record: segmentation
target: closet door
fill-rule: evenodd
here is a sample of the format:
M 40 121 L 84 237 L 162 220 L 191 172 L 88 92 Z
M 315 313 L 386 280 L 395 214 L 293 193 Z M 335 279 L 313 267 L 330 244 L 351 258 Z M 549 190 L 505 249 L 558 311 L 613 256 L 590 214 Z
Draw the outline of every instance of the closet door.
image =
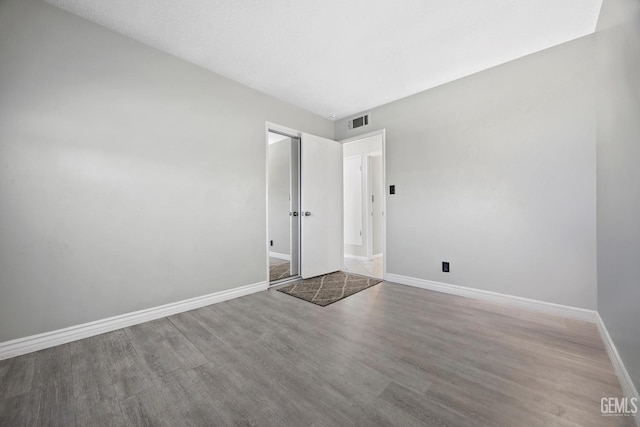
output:
M 301 268 L 300 273 L 303 278 L 313 277 L 343 269 L 343 184 L 342 145 L 335 141 L 308 134 L 302 134 L 301 150 Z

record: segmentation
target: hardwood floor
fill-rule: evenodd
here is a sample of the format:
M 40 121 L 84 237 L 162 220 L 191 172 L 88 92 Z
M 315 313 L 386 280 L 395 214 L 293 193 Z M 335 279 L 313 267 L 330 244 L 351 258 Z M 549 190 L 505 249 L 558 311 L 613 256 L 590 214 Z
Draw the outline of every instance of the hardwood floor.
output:
M 484 425 L 525 426 L 634 426 L 629 417 L 603 417 L 600 413 L 601 397 L 621 397 L 621 389 L 594 325 L 484 302 L 384 282 L 325 308 L 271 290 L 0 362 L 0 426 L 44 425 L 79 426 L 128 425 L 179 426 L 186 425 L 331 426 L 337 425 L 462 426 Z

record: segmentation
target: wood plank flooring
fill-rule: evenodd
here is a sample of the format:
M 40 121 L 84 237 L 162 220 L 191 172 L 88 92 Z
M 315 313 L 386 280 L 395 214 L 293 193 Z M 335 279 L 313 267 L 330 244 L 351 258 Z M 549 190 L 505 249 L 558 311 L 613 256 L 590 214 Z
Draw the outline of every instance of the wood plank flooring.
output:
M 245 425 L 266 426 L 391 426 L 487 426 L 634 426 L 632 418 L 601 416 L 600 398 L 621 396 L 621 389 L 594 325 L 480 301 L 412 288 L 385 282 L 324 308 L 271 290 L 0 362 L 0 426 L 121 426 Z

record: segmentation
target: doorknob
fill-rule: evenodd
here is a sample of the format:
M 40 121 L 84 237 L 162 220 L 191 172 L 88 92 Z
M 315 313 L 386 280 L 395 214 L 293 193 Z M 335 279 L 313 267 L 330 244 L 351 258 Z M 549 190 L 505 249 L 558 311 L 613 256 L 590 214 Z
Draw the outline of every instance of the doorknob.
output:
M 298 215 L 298 213 L 299 212 L 295 211 L 290 214 L 291 215 L 295 217 L 299 216 Z
M 311 214 L 311 212 L 307 211 L 302 214 L 305 216 L 310 216 Z

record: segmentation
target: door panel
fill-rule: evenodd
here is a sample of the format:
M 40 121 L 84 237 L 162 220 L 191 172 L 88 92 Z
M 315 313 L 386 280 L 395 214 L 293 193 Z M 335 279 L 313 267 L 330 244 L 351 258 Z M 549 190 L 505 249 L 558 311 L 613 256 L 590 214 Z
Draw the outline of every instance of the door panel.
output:
M 308 134 L 303 134 L 301 146 L 301 211 L 305 213 L 301 218 L 301 277 L 308 278 L 340 270 L 343 262 L 343 184 L 342 145 L 338 142 Z
M 300 262 L 299 258 L 300 250 L 300 218 L 299 214 L 300 208 L 300 138 L 294 138 L 291 147 L 291 167 L 290 171 L 291 177 L 290 203 L 291 233 L 291 259 L 290 272 L 291 276 L 298 276 L 300 272 L 299 270 Z
M 371 187 L 372 193 L 371 203 L 372 231 L 372 255 L 377 255 L 383 253 L 383 245 L 382 241 L 383 231 L 383 200 L 384 196 L 383 181 L 383 175 L 382 156 L 375 156 L 370 158 Z

